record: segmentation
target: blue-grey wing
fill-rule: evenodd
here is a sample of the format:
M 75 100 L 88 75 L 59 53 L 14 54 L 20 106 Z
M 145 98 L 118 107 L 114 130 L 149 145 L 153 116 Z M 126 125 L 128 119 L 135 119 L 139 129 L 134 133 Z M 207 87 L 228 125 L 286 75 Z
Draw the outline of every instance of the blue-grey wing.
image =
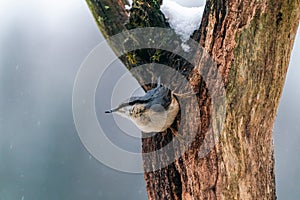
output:
M 160 105 L 165 109 L 167 109 L 171 103 L 172 99 L 171 95 L 171 91 L 168 88 L 161 86 L 154 89 L 153 90 L 152 101 L 151 106 L 156 105 L 156 104 Z
M 128 102 L 129 105 L 133 105 L 137 103 L 144 104 L 145 104 L 145 106 L 149 108 L 150 107 L 156 104 L 158 104 L 167 109 L 171 102 L 172 101 L 171 92 L 168 88 L 165 87 L 160 85 L 160 86 L 148 91 L 144 96 L 136 97 L 134 96 L 129 99 Z

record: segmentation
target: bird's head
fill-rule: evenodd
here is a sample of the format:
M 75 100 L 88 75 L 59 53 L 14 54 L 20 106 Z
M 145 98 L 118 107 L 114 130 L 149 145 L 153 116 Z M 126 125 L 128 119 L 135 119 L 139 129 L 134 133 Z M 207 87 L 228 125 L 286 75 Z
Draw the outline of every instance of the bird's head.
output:
M 121 103 L 118 107 L 104 112 L 107 113 L 115 113 L 127 118 L 130 118 L 130 112 L 131 114 L 134 106 L 135 105 L 130 105 L 128 101 L 124 101 L 126 102 Z

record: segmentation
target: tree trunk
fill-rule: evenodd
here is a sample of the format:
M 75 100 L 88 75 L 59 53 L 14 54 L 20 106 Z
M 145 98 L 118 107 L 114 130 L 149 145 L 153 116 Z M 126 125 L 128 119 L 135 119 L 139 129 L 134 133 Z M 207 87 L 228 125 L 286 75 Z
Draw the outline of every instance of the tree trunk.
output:
M 200 62 L 203 58 L 204 54 L 198 53 L 195 58 L 199 63 L 194 69 L 184 60 L 179 60 L 179 67 L 185 66 L 186 70 L 180 69 L 183 74 L 198 91 L 198 102 L 200 106 L 200 120 L 198 124 L 190 124 L 198 130 L 194 140 L 184 155 L 166 167 L 155 171 L 146 171 L 144 175 L 149 199 L 185 199 L 276 199 L 275 188 L 273 145 L 272 130 L 287 71 L 290 56 L 300 17 L 300 0 L 263 0 L 259 1 L 217 0 L 208 0 L 206 6 L 201 26 L 194 34 L 192 38 L 200 43 L 217 64 L 217 72 Z M 103 34 L 107 38 L 126 29 L 132 29 L 136 27 L 170 27 L 159 8 L 160 1 L 153 0 L 146 1 L 142 0 L 135 1 L 129 15 L 125 10 L 125 0 L 86 0 Z M 224 84 L 226 91 L 225 120 L 218 139 L 214 138 L 215 132 L 209 129 L 210 122 L 215 120 L 212 116 L 212 101 L 207 87 L 209 80 L 204 81 L 197 71 L 204 71 L 208 74 L 221 73 L 223 83 L 217 82 L 213 83 L 219 85 Z M 141 64 L 153 61 L 152 56 L 157 54 L 157 50 L 143 50 L 147 52 L 134 51 L 121 58 L 125 65 L 130 69 Z M 164 133 L 160 133 L 151 138 L 143 139 L 143 152 L 150 152 L 163 146 L 172 139 L 172 133 L 168 131 Z M 144 156 L 144 163 L 145 169 L 168 162 L 168 155 L 162 155 L 151 157 Z M 160 51 L 162 63 L 178 70 L 178 59 L 171 53 Z M 216 142 L 212 150 L 204 158 L 199 155 L 203 142 L 207 136 L 212 143 Z M 190 105 L 186 105 L 186 111 L 195 109 Z M 184 131 L 183 135 L 188 135 L 190 131 Z M 176 155 L 175 145 L 173 151 Z M 128 58 L 134 57 L 134 61 Z M 187 121 L 183 123 L 193 123 Z

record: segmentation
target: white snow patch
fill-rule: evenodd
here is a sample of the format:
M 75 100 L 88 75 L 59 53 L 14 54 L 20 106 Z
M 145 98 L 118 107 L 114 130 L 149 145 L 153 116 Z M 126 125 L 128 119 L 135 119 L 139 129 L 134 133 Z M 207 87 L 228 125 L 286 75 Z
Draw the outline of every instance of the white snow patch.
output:
M 181 6 L 188 7 L 197 7 L 204 6 L 206 2 L 205 0 L 172 0 L 172 1 L 177 3 L 181 5 Z
M 130 10 L 132 7 L 132 2 L 133 4 L 132 0 L 128 0 L 129 5 L 125 5 L 125 9 L 128 10 Z
M 131 6 L 127 5 L 125 5 L 125 9 L 128 10 L 132 9 L 131 8 Z
M 183 42 L 182 47 L 185 51 L 189 51 L 189 46 L 184 43 L 188 40 L 195 30 L 197 30 L 200 26 L 201 21 L 204 10 L 205 5 L 205 1 L 201 0 L 200 1 L 194 0 L 183 1 L 177 0 L 163 0 L 163 3 L 161 7 L 161 10 L 164 14 L 166 18 L 167 18 L 170 25 L 181 38 L 182 42 Z
M 186 52 L 189 52 L 190 50 L 190 46 L 185 43 L 182 43 L 181 45 L 182 49 Z

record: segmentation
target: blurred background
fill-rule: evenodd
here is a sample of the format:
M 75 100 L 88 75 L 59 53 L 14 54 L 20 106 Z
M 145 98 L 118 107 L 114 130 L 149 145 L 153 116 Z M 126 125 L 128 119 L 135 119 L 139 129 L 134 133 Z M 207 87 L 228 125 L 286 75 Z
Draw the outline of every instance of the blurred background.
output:
M 83 60 L 96 45 L 103 39 L 84 0 L 44 1 L 32 0 L 21 1 L 13 0 L 0 0 L 0 169 L 0 200 L 35 200 L 70 199 L 74 200 L 91 199 L 117 200 L 122 199 L 140 200 L 147 198 L 143 174 L 129 174 L 116 171 L 105 166 L 91 156 L 81 143 L 74 125 L 72 113 L 72 92 L 75 76 Z M 299 187 L 300 183 L 300 116 L 300 92 L 299 88 L 300 80 L 300 38 L 299 33 L 295 43 L 284 91 L 274 129 L 274 140 L 275 146 L 277 194 L 279 199 L 298 199 L 300 195 Z M 129 145 L 128 150 L 137 152 L 141 149 L 139 140 L 132 140 L 115 135 L 112 140 L 124 148 Z M 99 86 L 111 83 L 110 76 L 117 72 L 122 74 L 126 71 L 123 66 L 116 61 Z M 107 98 L 103 104 L 110 108 L 110 98 Z M 121 130 L 112 130 L 113 133 Z

